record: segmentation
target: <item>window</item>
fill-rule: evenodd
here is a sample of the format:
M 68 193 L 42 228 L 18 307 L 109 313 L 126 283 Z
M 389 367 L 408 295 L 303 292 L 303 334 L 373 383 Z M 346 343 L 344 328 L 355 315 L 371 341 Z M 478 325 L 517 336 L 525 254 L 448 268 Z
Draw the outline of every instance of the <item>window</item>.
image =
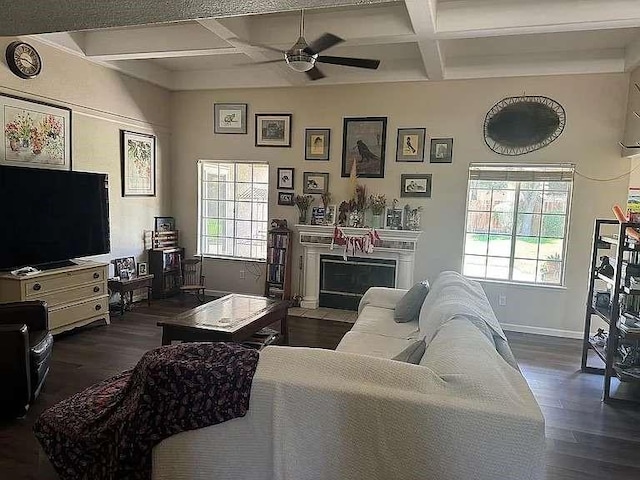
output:
M 199 250 L 203 255 L 256 260 L 265 260 L 268 222 L 269 167 L 264 163 L 236 163 L 200 161 L 199 168 Z
M 548 285 L 563 285 L 567 232 L 574 169 L 574 165 L 529 165 L 471 164 L 469 174 L 463 268 L 463 274 L 475 278 Z

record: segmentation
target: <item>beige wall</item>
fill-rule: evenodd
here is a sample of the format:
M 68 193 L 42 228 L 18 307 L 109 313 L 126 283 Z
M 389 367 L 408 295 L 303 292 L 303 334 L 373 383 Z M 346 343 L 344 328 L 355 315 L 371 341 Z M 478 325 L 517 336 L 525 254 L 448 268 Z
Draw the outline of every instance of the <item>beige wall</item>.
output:
M 143 230 L 153 228 L 154 216 L 171 214 L 171 204 L 169 168 L 170 136 L 170 93 L 158 87 L 120 74 L 113 70 L 100 66 L 33 41 L 33 45 L 39 50 L 43 61 L 43 71 L 39 77 L 29 80 L 22 80 L 11 73 L 3 61 L 0 65 L 0 92 L 66 106 L 72 109 L 73 169 L 79 171 L 103 172 L 109 174 L 109 190 L 111 237 L 111 253 L 97 258 L 105 261 L 120 256 L 135 256 L 140 260 L 144 260 Z M 157 197 L 121 197 L 120 140 L 120 128 L 157 135 Z M 7 44 L 15 39 L 0 37 L 0 49 L 4 52 Z
M 271 166 L 270 218 L 285 217 L 292 224 L 297 220 L 297 208 L 277 206 L 276 167 L 294 166 L 296 192 L 301 193 L 303 171 L 322 171 L 330 173 L 329 187 L 337 203 L 347 197 L 348 179 L 340 178 L 342 122 L 344 116 L 388 116 L 388 128 L 385 178 L 363 180 L 369 192 L 383 193 L 392 198 L 399 196 L 400 173 L 428 172 L 433 174 L 433 198 L 409 203 L 423 206 L 423 234 L 417 255 L 415 278 L 432 277 L 444 269 L 460 270 L 461 266 L 468 166 L 470 162 L 574 162 L 577 166 L 568 247 L 566 288 L 548 288 L 485 282 L 485 289 L 501 321 L 526 330 L 563 334 L 581 331 L 583 323 L 593 221 L 595 217 L 609 217 L 611 204 L 625 201 L 630 160 L 621 158 L 618 144 L 624 125 L 629 77 L 623 74 L 495 79 L 430 83 L 414 83 L 270 89 L 181 92 L 173 94 L 172 188 L 174 212 L 183 234 L 184 243 L 190 252 L 195 251 L 197 204 L 196 160 L 201 159 L 226 160 L 267 160 Z M 549 96 L 563 105 L 567 114 L 567 125 L 564 133 L 555 143 L 540 151 L 512 159 L 492 153 L 484 144 L 482 129 L 484 116 L 494 103 L 505 97 L 524 94 Z M 454 164 L 411 164 L 394 162 L 397 127 L 426 127 L 428 137 L 454 137 Z M 254 146 L 254 114 L 260 112 L 289 112 L 293 114 L 292 148 L 258 148 Z M 261 292 L 263 277 L 257 281 L 248 272 L 242 281 L 239 272 L 248 268 L 245 262 L 209 260 L 206 265 L 208 288 L 226 291 Z M 249 104 L 249 135 L 212 135 L 212 111 L 214 102 L 243 102 Z M 331 127 L 331 155 L 329 163 L 304 161 L 304 131 L 306 127 Z M 498 306 L 498 297 L 501 293 L 507 296 L 507 306 Z M 607 179 L 618 175 L 619 179 L 605 182 L 590 180 L 584 177 Z M 294 293 L 298 276 L 294 269 Z

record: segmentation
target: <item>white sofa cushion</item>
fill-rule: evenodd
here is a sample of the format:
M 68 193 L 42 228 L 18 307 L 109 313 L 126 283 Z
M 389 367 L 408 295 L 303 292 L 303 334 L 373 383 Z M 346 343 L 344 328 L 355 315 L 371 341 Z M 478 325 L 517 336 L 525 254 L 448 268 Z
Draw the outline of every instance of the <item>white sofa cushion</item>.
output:
M 415 343 L 416 339 L 406 339 L 383 336 L 378 334 L 350 331 L 343 338 L 337 347 L 336 351 L 361 355 L 364 355 L 386 359 L 392 359 L 400 354 L 407 348 Z
M 394 310 L 375 306 L 369 304 L 363 308 L 358 318 L 351 331 L 364 333 L 377 334 L 389 337 L 407 339 L 415 339 L 419 338 L 419 329 L 417 321 L 402 323 L 399 324 L 394 321 Z
M 393 310 L 398 302 L 401 300 L 408 290 L 385 287 L 370 287 L 365 293 L 359 303 L 358 314 L 360 314 L 365 307 L 369 305 L 385 308 Z

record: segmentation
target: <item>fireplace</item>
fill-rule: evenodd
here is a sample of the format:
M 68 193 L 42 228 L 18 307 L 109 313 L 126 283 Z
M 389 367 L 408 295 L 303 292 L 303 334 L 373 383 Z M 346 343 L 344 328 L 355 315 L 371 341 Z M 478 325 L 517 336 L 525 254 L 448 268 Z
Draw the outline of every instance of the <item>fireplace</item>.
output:
M 320 303 L 321 263 L 321 256 L 337 256 L 341 259 L 345 248 L 333 245 L 334 226 L 296 225 L 298 231 L 300 243 L 304 249 L 303 260 L 304 279 L 302 285 L 303 298 L 301 302 L 301 307 L 309 309 L 317 309 Z M 354 256 L 351 251 L 348 260 L 353 261 L 355 257 L 370 263 L 375 263 L 381 259 L 395 263 L 395 269 L 390 286 L 398 288 L 409 289 L 413 284 L 416 247 L 422 232 L 416 231 L 379 229 L 377 232 L 380 238 L 376 245 L 373 253 L 356 252 Z M 345 227 L 341 230 L 347 235 L 361 236 L 367 233 L 370 229 Z M 345 292 L 343 287 L 340 291 Z
M 342 256 L 326 255 L 320 255 L 320 283 L 319 306 L 326 307 L 353 310 L 357 310 L 360 299 L 367 289 L 373 286 L 395 287 L 396 261 L 391 259 L 349 257 L 346 261 Z

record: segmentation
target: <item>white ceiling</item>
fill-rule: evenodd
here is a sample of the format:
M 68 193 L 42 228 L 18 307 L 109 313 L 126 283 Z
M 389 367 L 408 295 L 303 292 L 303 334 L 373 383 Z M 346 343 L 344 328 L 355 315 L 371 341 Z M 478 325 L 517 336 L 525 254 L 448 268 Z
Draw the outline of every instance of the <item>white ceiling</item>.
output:
M 64 50 L 174 90 L 229 88 L 451 79 L 630 71 L 640 64 L 640 0 L 416 0 L 364 3 L 360 0 L 339 0 L 339 6 L 305 10 L 305 38 L 310 42 L 325 32 L 331 32 L 343 38 L 346 42 L 323 53 L 330 55 L 381 59 L 381 67 L 375 71 L 323 64 L 319 66 L 328 77 L 311 83 L 305 75 L 291 71 L 285 64 L 251 65 L 255 62 L 282 58 L 277 52 L 248 46 L 237 39 L 287 50 L 298 38 L 300 13 L 293 11 L 122 27 L 33 35 L 37 39 Z M 255 11 L 273 11 L 274 0 L 252 1 Z

